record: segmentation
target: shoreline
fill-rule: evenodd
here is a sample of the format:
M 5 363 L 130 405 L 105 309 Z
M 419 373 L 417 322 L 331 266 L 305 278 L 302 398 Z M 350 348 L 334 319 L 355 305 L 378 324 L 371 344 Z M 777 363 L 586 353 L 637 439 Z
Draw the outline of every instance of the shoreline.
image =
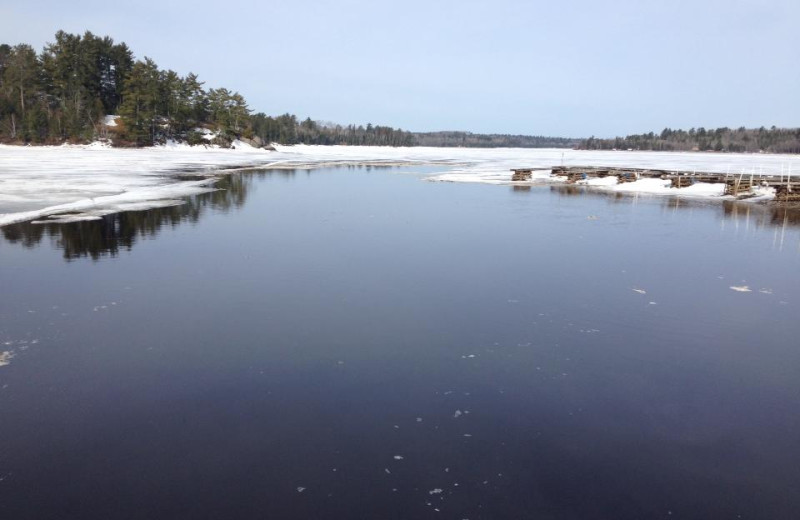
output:
M 100 218 L 104 214 L 180 203 L 181 197 L 195 195 L 198 189 L 209 190 L 218 177 L 229 173 L 267 169 L 302 170 L 330 167 L 433 167 L 442 170 L 424 173 L 425 181 L 522 186 L 563 184 L 564 180 L 551 176 L 552 165 L 607 164 L 612 167 L 680 170 L 750 172 L 776 175 L 790 172 L 800 182 L 800 155 L 712 153 L 702 152 L 579 151 L 558 148 L 544 149 L 516 148 L 447 148 L 318 145 L 279 145 L 272 151 L 245 146 L 230 149 L 171 144 L 142 148 L 113 148 L 107 145 L 18 146 L 0 144 L 0 208 L 19 209 L 0 213 L 0 226 L 61 215 L 62 219 L 50 218 L 44 222 L 88 220 Z M 688 188 L 670 188 L 651 179 L 617 185 L 613 186 L 605 179 L 590 179 L 587 189 L 714 200 L 736 200 L 698 184 Z M 536 174 L 528 181 L 513 181 L 511 170 L 521 164 L 531 165 Z M 762 196 L 748 202 L 765 202 Z
M 84 142 L 40 143 L 8 142 L 0 142 L 0 147 L 37 148 L 102 148 L 118 150 L 144 150 L 173 147 L 175 146 L 196 149 L 233 150 L 237 146 L 243 146 L 263 151 L 276 151 L 278 146 L 282 148 L 301 147 L 319 147 L 368 148 L 421 149 L 432 148 L 450 150 L 555 150 L 592 153 L 628 153 L 632 154 L 641 153 L 666 154 L 702 154 L 726 156 L 766 156 L 773 155 L 790 157 L 799 155 L 791 152 L 745 151 L 707 150 L 664 150 L 642 149 L 595 149 L 568 147 L 542 147 L 526 146 L 522 147 L 504 146 L 430 146 L 417 144 L 392 146 L 382 145 L 324 144 L 312 144 L 302 143 L 288 144 L 272 143 L 256 146 L 250 143 L 244 138 L 238 138 L 232 143 L 232 147 L 228 148 L 215 144 L 190 144 L 184 140 L 177 140 L 171 139 L 164 143 L 151 146 L 116 146 L 109 140 L 102 139 Z

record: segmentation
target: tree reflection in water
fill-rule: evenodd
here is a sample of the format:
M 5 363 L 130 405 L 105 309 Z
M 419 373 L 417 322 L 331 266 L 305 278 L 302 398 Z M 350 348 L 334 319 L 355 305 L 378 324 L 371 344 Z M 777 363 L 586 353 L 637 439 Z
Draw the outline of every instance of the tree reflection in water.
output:
M 83 221 L 66 224 L 44 224 L 20 223 L 0 228 L 6 241 L 28 248 L 37 247 L 45 237 L 49 237 L 55 246 L 63 251 L 64 258 L 68 260 L 87 257 L 97 260 L 105 256 L 115 257 L 121 250 L 130 250 L 139 238 L 156 236 L 163 226 L 175 227 L 184 222 L 196 222 L 209 210 L 226 212 L 244 205 L 254 177 L 261 177 L 271 173 L 266 171 L 234 173 L 222 177 L 215 183 L 216 191 L 186 198 L 183 205 L 137 211 L 130 211 L 103 216 L 99 220 Z M 293 170 L 281 170 L 280 175 L 293 175 Z

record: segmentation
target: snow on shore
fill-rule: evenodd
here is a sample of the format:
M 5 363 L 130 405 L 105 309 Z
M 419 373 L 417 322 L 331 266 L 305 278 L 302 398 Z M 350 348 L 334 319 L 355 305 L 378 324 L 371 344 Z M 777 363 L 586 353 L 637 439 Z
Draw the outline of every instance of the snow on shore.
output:
M 83 146 L 40 147 L 0 146 L 0 225 L 61 215 L 59 219 L 91 219 L 112 212 L 178 203 L 180 197 L 209 190 L 215 175 L 226 169 L 245 167 L 283 168 L 312 168 L 343 164 L 400 165 L 430 165 L 436 171 L 427 177 L 431 181 L 511 184 L 511 168 L 535 168 L 531 182 L 555 182 L 550 176 L 550 168 L 555 165 L 616 166 L 707 171 L 753 174 L 788 174 L 790 170 L 800 180 L 800 155 L 603 151 L 579 151 L 556 149 L 536 149 L 410 148 L 300 145 L 292 146 L 277 146 L 274 152 L 254 148 L 236 141 L 233 149 L 189 145 L 171 142 L 164 146 L 142 149 L 116 149 L 100 143 Z M 698 184 L 678 190 L 657 179 L 644 179 L 636 182 L 617 185 L 608 180 L 598 179 L 605 190 L 702 197 L 721 197 L 721 185 Z M 181 180 L 181 174 L 211 177 L 204 181 Z

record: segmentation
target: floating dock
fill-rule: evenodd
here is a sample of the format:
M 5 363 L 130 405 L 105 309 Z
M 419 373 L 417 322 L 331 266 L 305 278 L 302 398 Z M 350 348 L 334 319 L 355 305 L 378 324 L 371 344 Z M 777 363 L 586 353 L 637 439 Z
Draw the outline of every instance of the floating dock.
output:
M 656 178 L 671 181 L 672 187 L 683 188 L 699 183 L 725 183 L 725 194 L 743 198 L 751 194 L 754 187 L 767 187 L 774 188 L 776 192 L 775 200 L 783 202 L 800 201 L 800 178 L 785 175 L 745 173 L 740 174 L 681 170 L 674 170 L 616 167 L 576 166 L 555 166 L 550 169 L 552 176 L 566 176 L 568 184 L 592 178 L 617 177 L 618 183 L 631 182 L 645 178 Z M 512 168 L 512 181 L 526 181 L 531 179 L 534 170 L 542 170 L 542 168 Z

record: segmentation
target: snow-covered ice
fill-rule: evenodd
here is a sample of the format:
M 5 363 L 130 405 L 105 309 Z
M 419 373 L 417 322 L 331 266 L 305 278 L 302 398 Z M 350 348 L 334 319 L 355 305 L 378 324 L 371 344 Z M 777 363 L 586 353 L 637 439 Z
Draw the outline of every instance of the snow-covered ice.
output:
M 229 150 L 209 147 L 167 146 L 138 149 L 117 149 L 97 143 L 83 146 L 28 147 L 0 145 L 0 226 L 15 222 L 39 219 L 56 214 L 72 213 L 71 220 L 92 219 L 112 212 L 140 209 L 172 203 L 181 197 L 211 190 L 213 175 L 222 169 L 270 164 L 272 157 L 271 153 L 245 145 Z M 189 174 L 209 178 L 205 180 L 182 181 L 179 174 Z
M 347 164 L 382 165 L 431 165 L 427 179 L 433 181 L 516 185 L 511 179 L 511 168 L 533 168 L 532 179 L 521 184 L 559 182 L 549 175 L 553 165 L 584 165 L 693 170 L 753 174 L 794 174 L 800 183 L 800 155 L 608 151 L 583 151 L 556 149 L 491 149 L 414 147 L 410 148 L 300 145 L 290 146 L 275 145 L 276 151 L 257 149 L 237 140 L 231 149 L 171 142 L 163 146 L 141 149 L 116 149 L 103 142 L 80 146 L 38 147 L 0 146 L 0 226 L 18 221 L 41 220 L 60 214 L 59 221 L 99 218 L 102 214 L 178 203 L 181 197 L 212 189 L 213 177 L 226 169 L 251 167 L 303 169 Z M 593 189 L 697 197 L 722 197 L 723 185 L 698 183 L 678 190 L 660 179 L 646 179 L 617 185 L 613 177 L 586 181 Z M 184 181 L 181 174 L 210 177 L 207 181 Z M 768 189 L 758 189 L 756 199 L 767 199 L 775 195 Z M 213 137 L 209 130 L 204 137 Z

